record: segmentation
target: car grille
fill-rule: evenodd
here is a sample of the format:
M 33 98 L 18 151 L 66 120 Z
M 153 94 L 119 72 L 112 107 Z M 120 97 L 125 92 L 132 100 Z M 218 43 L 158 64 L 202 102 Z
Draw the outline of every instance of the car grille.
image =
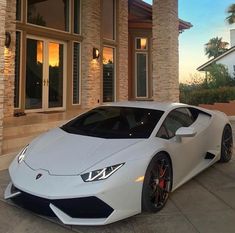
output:
M 55 215 L 49 206 L 51 202 L 54 205 L 62 211 L 68 215 L 73 218 L 106 218 L 114 211 L 111 207 L 97 197 L 87 197 L 81 198 L 63 199 L 51 200 L 39 197 L 23 192 L 20 189 L 21 193 L 20 195 L 13 198 L 12 199 L 13 202 L 22 207 L 38 214 L 53 217 L 55 217 Z

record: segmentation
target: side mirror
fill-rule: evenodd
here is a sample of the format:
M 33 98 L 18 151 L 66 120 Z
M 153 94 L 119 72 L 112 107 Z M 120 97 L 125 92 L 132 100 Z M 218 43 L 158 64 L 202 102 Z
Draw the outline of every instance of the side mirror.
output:
M 195 136 L 197 132 L 196 131 L 193 127 L 183 127 L 179 128 L 176 132 L 175 135 L 179 137 L 191 137 Z

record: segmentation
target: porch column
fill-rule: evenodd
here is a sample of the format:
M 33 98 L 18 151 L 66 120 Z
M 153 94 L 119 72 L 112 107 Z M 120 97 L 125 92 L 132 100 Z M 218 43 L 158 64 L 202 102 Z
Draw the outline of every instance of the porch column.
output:
M 6 5 L 6 0 L 0 0 L 0 155 L 2 155 L 2 148 L 3 130 L 3 121 L 4 103 L 4 62 L 4 57 L 5 39 L 5 23 Z
M 118 8 L 118 12 L 117 33 L 118 39 L 117 37 L 118 43 L 118 65 L 117 69 L 118 81 L 118 89 L 117 87 L 118 92 L 118 96 L 117 100 L 120 101 L 128 100 L 128 1 L 126 0 L 119 0 L 118 2 L 117 0 Z
M 16 17 L 16 0 L 7 0 L 5 19 L 5 30 L 10 33 L 11 37 L 11 43 L 9 48 L 5 49 L 5 65 L 4 69 L 5 71 L 4 84 L 5 82 L 4 91 L 4 117 L 5 117 L 13 116 L 14 110 L 14 93 L 15 71 L 15 51 L 16 23 L 15 25 Z
M 92 54 L 93 48 L 97 48 L 101 53 L 101 0 L 82 0 L 82 35 L 84 39 L 82 43 L 82 54 L 81 52 L 82 72 L 82 105 L 84 108 L 88 108 L 93 107 L 100 102 L 101 94 L 101 65 L 102 61 L 101 57 L 98 59 L 94 59 Z
M 178 13 L 178 0 L 153 0 L 153 45 L 152 49 L 153 63 L 153 96 L 154 100 L 159 101 L 179 101 L 179 68 L 178 45 L 179 26 Z

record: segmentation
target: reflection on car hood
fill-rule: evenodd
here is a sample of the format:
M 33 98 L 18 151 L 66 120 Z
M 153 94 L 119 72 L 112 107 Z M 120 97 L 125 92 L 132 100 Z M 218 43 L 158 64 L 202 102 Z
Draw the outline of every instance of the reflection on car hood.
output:
M 42 169 L 46 170 L 52 175 L 76 175 L 81 173 L 87 169 L 108 157 L 124 149 L 143 140 L 140 139 L 107 139 L 92 137 L 70 134 L 65 132 L 59 128 L 57 128 L 44 134 L 32 142 L 26 154 L 25 161 L 28 166 L 35 170 Z

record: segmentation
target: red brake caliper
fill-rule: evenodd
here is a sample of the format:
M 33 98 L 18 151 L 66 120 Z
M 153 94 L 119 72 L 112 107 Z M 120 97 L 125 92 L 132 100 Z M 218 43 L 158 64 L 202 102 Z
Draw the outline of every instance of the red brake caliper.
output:
M 165 186 L 165 182 L 164 177 L 163 179 L 164 175 L 164 171 L 165 172 L 161 167 L 160 173 L 160 177 L 163 177 L 161 178 L 159 180 L 159 187 L 162 189 L 164 189 Z

